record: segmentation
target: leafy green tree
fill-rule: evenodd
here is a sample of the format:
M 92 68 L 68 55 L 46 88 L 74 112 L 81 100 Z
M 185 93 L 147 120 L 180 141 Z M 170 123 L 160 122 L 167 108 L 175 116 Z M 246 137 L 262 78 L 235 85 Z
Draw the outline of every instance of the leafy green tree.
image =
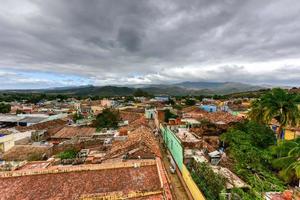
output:
M 81 113 L 77 112 L 73 115 L 73 121 L 76 122 L 79 120 L 83 119 L 84 117 Z
M 273 154 L 277 156 L 279 158 L 274 159 L 272 163 L 274 168 L 279 169 L 279 176 L 286 182 L 291 183 L 295 182 L 294 183 L 298 180 L 299 188 L 300 186 L 300 138 L 297 138 L 297 139 L 289 141 L 281 141 L 278 145 L 273 147 Z
M 97 100 L 101 99 L 99 95 L 95 95 L 97 96 L 91 96 L 91 100 Z
M 9 113 L 11 110 L 11 105 L 10 104 L 0 103 L 0 113 Z
M 201 101 L 207 96 L 201 95 L 200 96 L 196 96 L 195 98 L 200 101 Z
M 69 97 L 68 96 L 63 94 L 59 94 L 59 96 L 58 94 L 56 98 L 60 100 L 61 101 L 65 100 Z M 43 96 L 43 98 L 44 98 L 44 97 Z
M 257 99 L 251 102 L 251 109 L 249 113 L 248 112 L 248 116 L 251 120 L 255 121 L 260 124 L 264 124 L 265 123 L 264 114 L 264 108 L 260 99 Z
M 125 102 L 134 102 L 135 100 L 133 96 L 126 96 L 125 98 Z
M 196 104 L 196 101 L 192 99 L 188 98 L 190 99 L 186 99 L 185 104 L 189 106 L 192 106 Z
M 253 199 L 261 199 L 261 195 L 263 192 L 274 191 L 281 191 L 285 189 L 284 183 L 273 173 L 270 169 L 272 165 L 271 162 L 273 158 L 270 148 L 275 143 L 276 139 L 274 134 L 268 126 L 256 123 L 256 122 L 251 121 L 242 123 L 241 123 L 230 129 L 225 133 L 221 135 L 221 140 L 225 143 L 227 147 L 228 155 L 232 158 L 234 162 L 232 167 L 235 173 L 245 181 L 252 187 L 249 192 L 253 197 Z
M 173 108 L 178 110 L 182 110 L 183 108 L 183 106 L 179 104 L 175 104 L 174 106 L 173 104 Z
M 116 128 L 118 127 L 118 123 L 120 120 L 120 116 L 118 111 L 109 108 L 102 110 L 102 113 L 98 114 L 96 118 L 93 123 L 93 124 L 95 127 L 100 129 L 105 128 Z
M 220 95 L 213 95 L 213 97 L 212 98 L 217 100 L 222 99 L 224 99 L 224 96 Z
M 193 160 L 189 167 L 191 172 L 191 175 L 194 181 L 204 194 L 207 200 L 214 200 L 219 199 L 219 194 L 220 196 L 221 191 L 225 189 L 226 178 L 218 174 L 214 173 L 214 171 L 210 168 L 208 164 L 204 163 L 198 163 L 194 161 Z
M 270 91 L 262 96 L 260 100 L 257 100 L 252 103 L 252 108 L 249 114 L 249 119 L 262 123 L 269 124 L 272 119 L 276 119 L 280 125 L 278 131 L 278 139 L 284 127 L 289 126 L 296 126 L 299 122 L 300 118 L 300 114 L 297 103 L 297 95 L 291 94 L 284 90 L 279 88 L 275 88 Z
M 178 116 L 174 114 L 168 109 L 166 109 L 165 112 L 165 122 L 169 122 L 169 119 L 173 118 L 177 118 Z

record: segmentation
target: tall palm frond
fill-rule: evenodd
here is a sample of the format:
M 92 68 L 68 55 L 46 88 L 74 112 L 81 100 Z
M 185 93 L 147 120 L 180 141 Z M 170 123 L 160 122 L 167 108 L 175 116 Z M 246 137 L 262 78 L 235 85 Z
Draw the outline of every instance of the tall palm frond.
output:
M 292 141 L 286 141 L 280 142 L 278 146 L 273 147 L 273 153 L 278 155 L 280 153 L 281 156 L 278 158 L 273 160 L 272 164 L 274 168 L 279 169 L 279 174 L 282 178 L 284 180 L 287 182 L 291 182 L 297 179 L 299 180 L 300 178 L 300 138 L 299 138 Z
M 250 119 L 255 121 L 261 123 L 269 124 L 273 119 L 276 119 L 280 125 L 278 133 L 279 135 L 284 127 L 285 127 L 298 125 L 300 120 L 300 112 L 298 108 L 297 96 L 294 94 L 290 94 L 284 90 L 279 88 L 275 88 L 261 97 L 260 99 L 253 101 L 251 105 L 251 109 L 248 115 Z
M 248 117 L 252 120 L 258 122 L 259 124 L 263 124 L 265 122 L 264 117 L 264 109 L 259 99 L 252 101 L 251 104 L 251 109 L 248 113 Z

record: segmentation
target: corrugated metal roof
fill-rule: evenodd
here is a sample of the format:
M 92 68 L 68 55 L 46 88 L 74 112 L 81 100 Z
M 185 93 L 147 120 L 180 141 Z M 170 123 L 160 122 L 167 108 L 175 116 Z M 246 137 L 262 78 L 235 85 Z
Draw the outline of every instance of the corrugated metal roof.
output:
M 44 120 L 46 119 L 43 117 L 26 117 L 24 118 L 19 120 L 18 122 L 27 123 L 38 123 L 43 121 Z
M 25 117 L 21 116 L 6 114 L 2 114 L 4 115 L 0 115 L 0 122 L 17 122 Z

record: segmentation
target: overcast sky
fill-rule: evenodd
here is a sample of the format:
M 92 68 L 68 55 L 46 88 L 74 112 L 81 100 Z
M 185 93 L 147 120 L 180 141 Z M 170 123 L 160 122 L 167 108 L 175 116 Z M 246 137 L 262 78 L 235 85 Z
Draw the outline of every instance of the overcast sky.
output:
M 94 84 L 92 85 L 171 83 L 185 81 L 231 81 L 258 84 L 294 85 L 300 86 L 300 0 L 169 0 L 65 0 L 1 0 L 0 17 L 0 89 L 25 88 L 40 88 L 62 86 Z

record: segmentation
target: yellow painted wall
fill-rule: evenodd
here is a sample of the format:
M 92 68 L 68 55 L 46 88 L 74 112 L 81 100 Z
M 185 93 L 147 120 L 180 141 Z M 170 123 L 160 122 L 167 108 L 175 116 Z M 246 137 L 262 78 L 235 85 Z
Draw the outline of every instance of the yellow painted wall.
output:
M 93 113 L 95 113 L 99 112 L 103 110 L 103 107 L 101 106 L 91 106 L 91 109 Z
M 296 132 L 291 130 L 285 130 L 285 134 L 284 137 L 285 135 L 285 140 L 292 140 L 296 138 Z
M 189 190 L 194 200 L 205 200 L 205 198 L 201 191 L 199 189 L 195 182 L 193 180 L 188 170 L 184 164 L 183 163 L 182 171 L 182 175 L 183 179 Z

